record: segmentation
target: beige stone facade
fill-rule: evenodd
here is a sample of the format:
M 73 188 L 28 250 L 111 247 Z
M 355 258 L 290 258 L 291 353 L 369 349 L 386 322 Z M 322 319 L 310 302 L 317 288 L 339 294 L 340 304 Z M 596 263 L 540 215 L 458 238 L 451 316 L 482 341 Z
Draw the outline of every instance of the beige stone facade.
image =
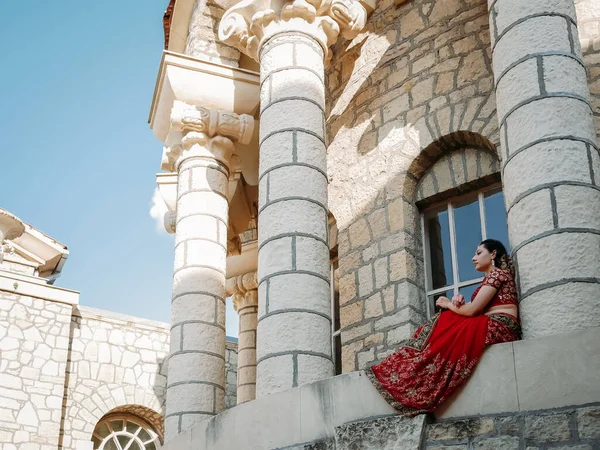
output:
M 346 449 L 597 448 L 600 444 L 597 411 L 600 398 L 597 382 L 600 276 L 597 254 L 600 232 L 600 7 L 597 0 L 312 0 L 268 1 L 172 0 L 165 20 L 166 43 L 148 122 L 154 134 L 164 145 L 157 185 L 167 207 L 165 229 L 175 235 L 172 325 L 151 324 L 97 313 L 35 286 L 18 296 L 0 276 L 0 291 L 8 293 L 1 311 L 18 325 L 5 329 L 10 406 L 0 410 L 6 424 L 0 431 L 14 442 L 40 432 L 55 416 L 61 418 L 61 431 L 44 433 L 43 447 L 79 448 L 109 413 L 136 416 L 166 440 L 165 449 Z M 481 279 L 468 267 L 473 250 L 483 237 L 500 238 L 509 247 L 516 266 L 524 340 L 488 349 L 471 382 L 431 418 L 399 419 L 368 382 L 361 371 L 390 354 L 434 312 L 436 296 L 471 292 Z M 240 321 L 239 353 L 225 341 L 225 300 L 232 295 Z M 23 262 L 7 248 L 3 264 L 17 277 L 36 277 L 49 269 Z M 46 341 L 69 335 L 69 341 L 38 356 L 25 335 Z M 8 216 L 0 216 L 4 239 L 21 231 Z M 27 316 L 53 319 L 58 325 L 39 329 Z M 30 380 L 42 381 L 51 402 L 43 401 Z M 58 307 L 34 300 L 44 295 Z M 546 373 L 551 384 L 540 383 L 539 373 Z
M 168 44 L 167 50 L 258 73 L 260 81 L 253 94 L 235 87 L 229 91 L 235 100 L 220 101 L 231 112 L 252 114 L 259 125 L 252 149 L 236 147 L 247 189 L 259 187 L 253 218 L 257 220 L 259 253 L 240 252 L 253 262 L 249 270 L 227 273 L 227 279 L 257 269 L 258 298 L 257 327 L 248 323 L 248 336 L 256 336 L 256 405 L 275 393 L 326 378 L 328 355 L 339 372 L 359 371 L 393 352 L 433 311 L 436 295 L 472 291 L 479 280 L 464 265 L 481 237 L 499 237 L 509 246 L 517 268 L 524 336 L 531 340 L 600 326 L 595 300 L 600 288 L 600 267 L 585 249 L 596 248 L 600 219 L 598 136 L 600 132 L 598 101 L 599 11 L 594 1 L 540 0 L 525 3 L 509 0 L 271 2 L 260 0 L 209 3 L 177 0 L 170 25 L 188 44 Z M 484 440 L 502 433 L 492 420 L 491 429 L 449 444 L 487 448 L 507 439 Z M 190 429 L 206 434 L 206 448 L 227 448 L 210 433 L 228 419 L 219 415 Z M 201 87 L 195 93 L 199 106 L 217 104 Z M 161 140 L 156 123 L 164 96 L 159 93 L 151 125 Z M 346 448 L 336 434 L 334 447 L 322 440 L 315 448 Z M 467 228 L 465 216 L 477 221 L 482 230 Z M 321 209 L 326 210 L 330 232 L 324 230 Z M 331 267 L 327 270 L 323 257 L 328 246 Z M 172 448 L 185 448 L 183 436 Z M 332 353 L 324 344 L 332 334 Z M 439 439 L 431 439 L 431 446 L 441 446 Z M 467 400 L 453 399 L 458 408 Z M 572 395 L 573 406 L 581 401 Z M 229 221 L 237 215 L 230 209 Z
M 65 247 L 26 224 L 25 235 L 5 240 L 0 271 L 0 447 L 4 450 L 88 449 L 98 424 L 108 418 L 123 417 L 140 422 L 158 436 L 159 443 L 164 441 L 164 421 L 170 325 L 78 305 L 79 292 L 53 287 L 40 273 L 48 276 L 57 275 L 68 255 Z M 236 405 L 237 343 L 228 341 L 226 345 L 224 376 L 226 383 L 225 403 L 227 408 Z M 47 255 L 45 261 L 40 254 Z

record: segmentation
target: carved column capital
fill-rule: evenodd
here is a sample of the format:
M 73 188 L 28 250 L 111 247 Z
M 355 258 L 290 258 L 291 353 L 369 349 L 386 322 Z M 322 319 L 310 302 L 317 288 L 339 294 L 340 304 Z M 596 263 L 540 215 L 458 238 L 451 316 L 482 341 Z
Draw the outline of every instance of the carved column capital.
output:
M 240 294 L 244 294 L 249 291 L 256 290 L 258 287 L 257 272 L 251 272 L 245 274 L 234 277 L 227 279 L 226 284 L 226 294 L 229 296 Z
M 348 0 L 291 0 L 279 2 L 274 2 L 270 0 L 243 0 L 225 12 L 219 26 L 219 38 L 226 43 L 233 46 L 258 61 L 260 48 L 270 38 L 278 34 L 288 32 L 295 32 L 310 35 L 321 45 L 324 51 L 325 61 L 329 61 L 331 54 L 329 48 L 337 39 L 340 34 L 347 39 L 351 39 L 358 35 L 365 26 L 370 9 L 368 1 Z
M 254 306 L 258 306 L 258 294 L 257 290 L 258 286 L 257 273 L 255 272 L 249 273 L 230 278 L 226 281 L 226 294 L 233 297 L 233 305 L 236 312 L 247 307 Z
M 247 292 L 244 294 L 235 294 L 233 297 L 233 302 L 234 310 L 239 313 L 242 310 L 248 307 L 258 307 L 258 293 L 256 289 Z
M 252 116 L 245 114 L 240 115 L 232 113 L 210 109 L 185 103 L 180 101 L 175 101 L 171 113 L 171 129 L 164 148 L 161 166 L 163 170 L 174 172 L 185 157 L 194 155 L 212 157 L 227 166 L 235 149 L 234 142 L 248 144 L 252 137 L 254 129 L 254 120 Z

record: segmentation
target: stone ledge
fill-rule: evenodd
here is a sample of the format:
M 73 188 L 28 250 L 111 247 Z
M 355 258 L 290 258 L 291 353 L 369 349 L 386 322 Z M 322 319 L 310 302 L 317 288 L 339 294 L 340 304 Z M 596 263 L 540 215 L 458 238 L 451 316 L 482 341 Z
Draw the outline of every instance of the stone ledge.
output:
M 0 290 L 15 295 L 33 297 L 45 300 L 73 305 L 79 304 L 79 292 L 47 284 L 39 278 L 37 278 L 9 273 L 10 272 L 0 271 Z
M 171 325 L 168 323 L 149 319 L 145 319 L 138 317 L 106 310 L 81 305 L 78 308 L 74 309 L 73 315 L 83 319 L 94 320 L 126 326 L 130 326 L 134 325 L 138 328 L 145 328 L 154 331 L 169 333 Z
M 438 418 L 466 417 L 582 405 L 600 401 L 600 386 L 597 382 L 597 375 L 600 371 L 600 328 L 592 328 L 583 331 L 493 346 L 486 352 L 473 376 L 461 391 L 437 412 Z M 395 414 L 394 410 L 380 397 L 363 372 L 353 372 L 263 397 L 234 407 L 184 432 L 165 444 L 164 450 L 224 450 L 239 448 L 264 450 L 297 446 L 301 443 L 328 441 L 335 437 L 335 428 L 350 422 L 364 421 Z M 540 373 L 544 373 L 544 383 L 539 383 Z

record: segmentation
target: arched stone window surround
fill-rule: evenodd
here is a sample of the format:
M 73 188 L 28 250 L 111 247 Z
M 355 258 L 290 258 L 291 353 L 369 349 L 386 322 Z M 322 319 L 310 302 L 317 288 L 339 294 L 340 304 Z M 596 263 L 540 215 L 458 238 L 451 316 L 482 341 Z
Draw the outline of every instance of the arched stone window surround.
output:
M 416 238 L 420 247 L 424 249 L 423 244 L 424 240 L 421 213 L 424 208 L 463 194 L 496 184 L 501 185 L 500 158 L 494 144 L 483 136 L 469 131 L 460 131 L 445 135 L 427 146 L 414 158 L 404 179 L 402 203 L 404 207 L 396 209 L 403 216 L 398 219 L 404 222 L 406 231 Z M 423 311 L 426 312 L 425 295 L 425 276 L 419 276 L 420 294 L 423 300 Z M 448 169 L 448 176 L 438 179 L 438 174 Z M 419 271 L 424 269 L 419 263 L 418 267 L 407 269 Z M 458 167 L 451 176 L 450 168 Z M 475 161 L 470 161 L 466 158 L 475 158 Z M 463 168 L 467 165 L 466 174 Z
M 102 449 L 114 437 L 122 436 L 131 441 L 140 445 L 148 444 L 144 448 L 153 449 L 158 447 L 163 444 L 164 436 L 164 421 L 162 416 L 149 408 L 139 405 L 123 405 L 112 410 L 103 416 L 95 426 L 92 435 L 92 439 L 94 439 L 94 449 L 100 448 L 97 442 L 101 442 Z M 110 432 L 109 436 L 102 436 L 98 434 L 98 431 L 104 424 L 108 424 Z M 110 424 L 121 421 L 124 426 L 120 428 Z M 149 446 L 151 442 L 155 446 Z M 137 446 L 132 448 L 138 450 Z

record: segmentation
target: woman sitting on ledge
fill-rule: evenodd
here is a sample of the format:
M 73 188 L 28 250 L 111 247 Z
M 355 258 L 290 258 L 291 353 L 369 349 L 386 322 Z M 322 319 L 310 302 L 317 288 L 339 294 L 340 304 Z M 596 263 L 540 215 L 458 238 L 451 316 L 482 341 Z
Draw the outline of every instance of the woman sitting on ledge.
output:
M 383 397 L 400 413 L 409 416 L 433 411 L 460 386 L 465 383 L 475 368 L 485 349 L 489 345 L 519 340 L 521 332 L 518 317 L 518 302 L 512 262 L 501 242 L 489 239 L 484 241 L 478 246 L 473 260 L 476 270 L 485 273 L 483 281 L 473 294 L 470 303 L 465 303 L 463 295 L 455 295 L 451 301 L 445 297 L 439 297 L 435 303 L 446 311 L 437 314 L 417 330 L 413 337 L 403 342 L 398 350 L 377 365 L 367 369 L 367 375 Z

